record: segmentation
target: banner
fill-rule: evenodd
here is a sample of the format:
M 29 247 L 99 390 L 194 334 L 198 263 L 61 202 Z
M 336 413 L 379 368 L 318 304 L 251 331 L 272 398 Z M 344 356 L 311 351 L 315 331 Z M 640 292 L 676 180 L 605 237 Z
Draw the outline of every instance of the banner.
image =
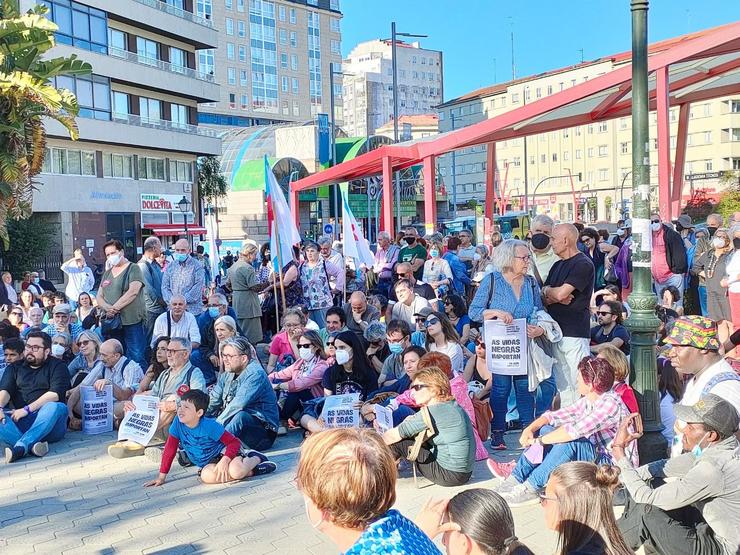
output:
M 343 221 L 343 252 L 344 256 L 354 258 L 358 265 L 363 264 L 367 267 L 371 267 L 374 263 L 374 256 L 370 249 L 369 245 L 362 233 L 360 229 L 357 221 L 349 206 L 348 195 L 345 191 L 342 191 L 343 208 L 344 212 Z
M 487 365 L 491 373 L 507 375 L 527 375 L 528 360 L 527 351 L 526 319 L 516 319 L 509 325 L 497 320 L 486 320 L 484 326 L 484 336 Z
M 334 428 L 344 428 L 359 427 L 360 423 L 359 409 L 354 407 L 359 401 L 359 393 L 351 393 L 353 394 L 335 395 L 326 397 L 321 415 L 327 427 Z
M 283 266 L 293 259 L 293 245 L 300 243 L 302 239 L 293 219 L 290 208 L 271 168 L 266 155 L 264 161 L 265 185 L 267 196 L 268 207 L 272 212 L 273 216 L 272 221 L 268 223 L 270 230 L 270 249 L 274 270 L 279 272 L 278 263 L 278 253 L 279 251 Z M 298 206 L 292 208 L 298 211 Z
M 393 428 L 393 410 L 389 407 L 387 407 L 377 404 L 373 407 L 376 418 L 377 425 L 375 428 L 380 433 L 384 433 Z
M 126 412 L 119 429 L 118 440 L 129 440 L 144 446 L 148 445 L 152 438 L 157 428 L 159 417 L 159 406 L 160 400 L 157 396 L 137 395 L 132 398 L 132 401 L 135 405 L 135 410 Z
M 102 391 L 97 391 L 93 386 L 81 386 L 80 391 L 81 396 L 82 418 L 82 430 L 84 434 L 97 434 L 113 431 L 113 402 L 112 385 L 106 385 Z

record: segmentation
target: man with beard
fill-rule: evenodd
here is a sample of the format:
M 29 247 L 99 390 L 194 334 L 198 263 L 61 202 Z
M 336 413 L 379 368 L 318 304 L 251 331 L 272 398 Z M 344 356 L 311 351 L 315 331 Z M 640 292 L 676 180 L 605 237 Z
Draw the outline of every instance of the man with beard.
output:
M 0 442 L 6 443 L 5 456 L 6 463 L 14 462 L 31 453 L 38 457 L 42 457 L 48 453 L 48 443 L 60 441 L 66 432 L 67 422 L 67 408 L 63 401 L 70 384 L 70 380 L 67 366 L 60 360 L 51 356 L 51 339 L 46 333 L 34 331 L 28 334 L 23 361 L 19 361 L 9 366 L 0 381 Z M 8 409 L 11 402 L 13 410 Z

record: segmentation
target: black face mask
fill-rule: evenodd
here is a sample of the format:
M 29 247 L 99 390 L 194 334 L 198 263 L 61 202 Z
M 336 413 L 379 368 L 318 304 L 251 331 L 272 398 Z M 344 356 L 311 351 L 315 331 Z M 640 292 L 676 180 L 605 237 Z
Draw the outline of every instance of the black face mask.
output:
M 543 233 L 536 233 L 532 235 L 531 242 L 532 246 L 536 249 L 541 250 L 547 248 L 550 243 L 550 238 L 547 234 Z
M 416 240 L 416 238 L 414 237 L 406 237 L 405 239 L 408 245 L 410 246 L 415 244 Z
M 709 235 L 710 238 L 713 237 L 718 228 L 717 227 L 709 226 L 707 228 Z
M 684 227 L 677 223 L 675 226 L 676 231 L 680 233 L 681 232 L 685 229 Z
M 733 245 L 735 249 L 740 249 L 740 238 L 734 238 L 733 241 Z

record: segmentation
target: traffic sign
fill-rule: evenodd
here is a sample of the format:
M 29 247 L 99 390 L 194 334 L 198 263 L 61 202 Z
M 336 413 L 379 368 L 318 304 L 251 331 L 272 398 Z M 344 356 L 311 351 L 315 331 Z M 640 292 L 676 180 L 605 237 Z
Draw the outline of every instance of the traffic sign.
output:
M 330 223 L 325 223 L 323 229 L 325 235 L 333 235 L 334 231 L 334 225 Z
M 700 180 L 717 179 L 721 177 L 722 173 L 718 171 L 716 172 L 708 172 L 700 173 L 686 174 L 684 178 L 689 181 L 696 180 Z

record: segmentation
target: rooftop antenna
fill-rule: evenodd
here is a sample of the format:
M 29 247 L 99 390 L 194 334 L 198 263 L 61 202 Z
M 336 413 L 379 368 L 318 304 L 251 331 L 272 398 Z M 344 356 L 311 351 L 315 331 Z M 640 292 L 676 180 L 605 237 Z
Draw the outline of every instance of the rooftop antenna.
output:
M 514 44 L 513 20 L 513 19 L 510 15 L 508 18 L 512 27 L 511 32 L 511 63 L 512 77 L 512 81 L 516 79 L 515 67 Z
M 583 62 L 584 64 L 584 49 L 582 48 L 577 50 L 581 53 L 580 60 L 581 65 Z

